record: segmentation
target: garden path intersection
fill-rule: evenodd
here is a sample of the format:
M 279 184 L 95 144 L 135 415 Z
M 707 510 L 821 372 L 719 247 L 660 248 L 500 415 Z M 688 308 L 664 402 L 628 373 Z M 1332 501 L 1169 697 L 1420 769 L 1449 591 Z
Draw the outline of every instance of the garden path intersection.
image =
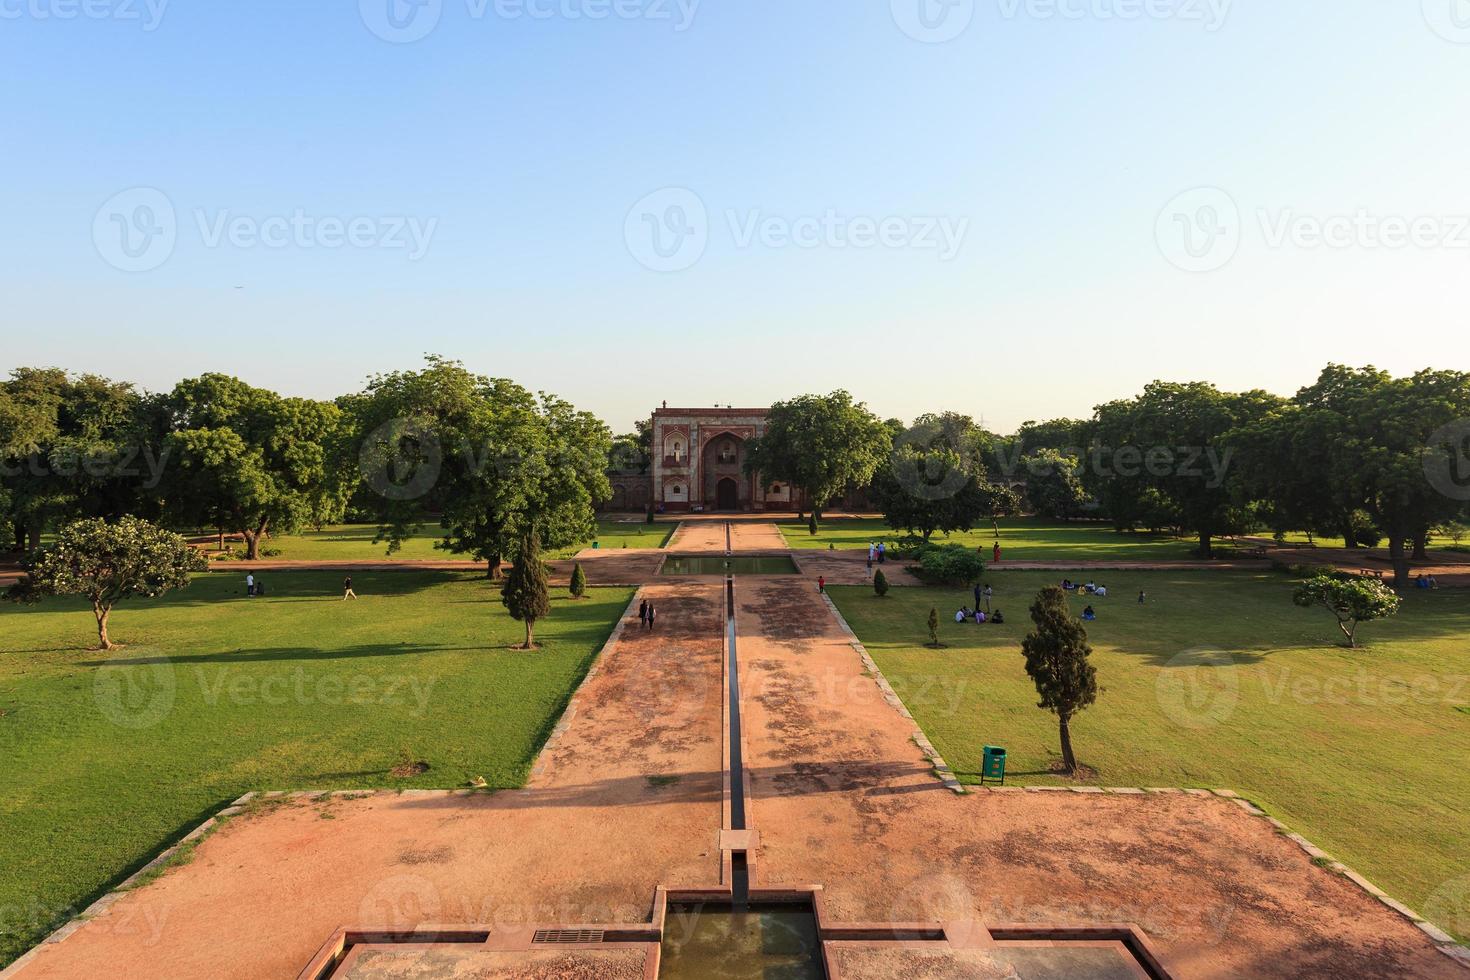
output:
M 814 905 L 828 977 L 1001 977 L 1029 962 L 1084 977 L 1470 977 L 1461 948 L 1380 900 L 1305 842 L 1232 793 L 1127 787 L 960 787 L 910 715 L 906 699 L 947 697 L 943 685 L 895 693 L 816 581 L 866 583 L 865 555 L 787 550 L 777 526 L 761 520 L 689 520 L 663 551 L 578 554 L 592 582 L 638 585 L 639 592 L 553 730 L 523 790 L 253 794 L 197 844 L 192 860 L 107 899 L 2 974 L 6 980 L 76 978 L 655 977 L 672 933 L 685 927 L 674 907 L 688 901 L 800 901 Z M 661 575 L 668 553 L 715 558 L 790 554 L 796 575 Z M 657 631 L 640 630 L 636 608 L 645 599 L 659 608 Z M 885 573 L 900 586 L 906 575 L 891 562 Z

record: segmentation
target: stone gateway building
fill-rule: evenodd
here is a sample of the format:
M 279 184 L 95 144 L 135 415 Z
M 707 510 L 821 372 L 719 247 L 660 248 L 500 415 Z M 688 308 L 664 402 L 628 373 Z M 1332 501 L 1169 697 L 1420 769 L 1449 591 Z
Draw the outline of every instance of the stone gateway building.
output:
M 670 408 L 666 406 L 652 413 L 652 460 L 647 474 L 610 474 L 613 491 L 607 510 L 644 511 L 650 504 L 660 513 L 697 512 L 792 511 L 806 506 L 801 490 L 780 482 L 765 482 L 759 474 L 745 474 L 744 467 L 750 440 L 764 434 L 768 410 L 727 408 Z

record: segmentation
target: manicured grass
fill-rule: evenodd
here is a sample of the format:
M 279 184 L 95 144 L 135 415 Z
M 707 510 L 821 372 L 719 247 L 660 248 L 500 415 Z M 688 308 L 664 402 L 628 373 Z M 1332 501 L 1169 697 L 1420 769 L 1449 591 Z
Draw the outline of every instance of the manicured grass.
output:
M 1088 626 L 1102 694 L 1072 724 L 1079 761 L 1096 769 L 1100 785 L 1229 788 L 1239 791 L 1412 907 L 1424 912 L 1426 899 L 1470 865 L 1464 806 L 1470 795 L 1470 726 L 1470 663 L 1464 656 L 1470 606 L 1461 592 L 1410 592 L 1397 618 L 1361 628 L 1362 650 L 1344 650 L 1330 615 L 1292 606 L 1290 578 L 1269 573 L 1219 572 L 1099 574 L 1111 598 L 1092 601 L 1101 618 Z M 1029 629 L 1028 605 L 1040 587 L 1060 579 L 1056 573 L 1001 571 L 987 576 L 1008 622 L 1003 626 L 954 624 L 953 612 L 972 598 L 964 591 L 902 588 L 879 600 L 862 587 L 828 587 L 837 604 L 936 746 L 965 781 L 978 782 L 983 745 L 1008 748 L 1008 785 L 1056 784 L 1048 769 L 1059 759 L 1056 718 L 1036 707 L 1037 694 L 1025 670 L 1019 643 Z M 944 649 L 928 650 L 925 622 L 931 606 L 940 609 Z M 1137 605 L 1138 589 L 1147 589 L 1149 603 Z M 1089 599 L 1072 599 L 1077 613 Z
M 394 572 L 354 575 L 358 603 L 340 601 L 340 576 L 329 573 L 270 574 L 268 597 L 246 600 L 235 577 L 206 576 L 160 601 L 124 603 L 114 614 L 110 632 L 128 646 L 110 657 L 86 648 L 96 640 L 91 612 L 78 602 L 54 599 L 32 609 L 0 605 L 0 965 L 10 960 L 221 806 L 249 790 L 379 787 L 456 787 L 480 775 L 494 788 L 520 786 L 548 733 L 631 598 L 632 589 L 594 589 L 578 603 L 556 589 L 552 616 L 537 627 L 538 652 L 512 651 L 524 631 L 502 608 L 497 591 L 473 574 Z M 430 769 L 402 780 L 389 773 L 404 752 Z
M 323 561 L 331 560 L 360 561 L 390 559 L 442 561 L 467 560 L 467 556 L 459 555 L 433 547 L 443 533 L 437 526 L 426 526 L 404 541 L 401 549 L 390 556 L 385 542 L 373 543 L 378 529 L 373 525 L 335 525 L 318 530 L 306 530 L 294 535 L 272 536 L 264 545 L 265 549 L 279 550 L 281 554 L 270 556 L 282 560 Z M 676 526 L 673 522 L 648 525 L 640 520 L 608 518 L 598 520 L 598 540 L 601 548 L 661 548 Z M 546 558 L 570 557 L 593 543 L 589 540 L 570 547 L 548 551 Z M 235 551 L 243 553 L 237 541 Z
M 1067 560 L 1188 560 L 1198 541 L 1143 533 L 1118 533 L 1106 524 L 1091 522 L 1061 523 L 1029 518 L 1011 518 L 1000 521 L 1001 560 L 1030 561 Z M 866 549 L 870 542 L 898 540 L 906 535 L 891 529 L 883 520 L 874 518 L 833 518 L 822 523 L 816 536 L 811 535 L 805 523 L 788 520 L 778 524 L 790 548 L 827 550 L 830 544 L 839 549 Z M 934 536 L 935 543 L 955 543 L 982 549 L 988 561 L 996 538 L 993 528 L 986 526 L 969 532 Z

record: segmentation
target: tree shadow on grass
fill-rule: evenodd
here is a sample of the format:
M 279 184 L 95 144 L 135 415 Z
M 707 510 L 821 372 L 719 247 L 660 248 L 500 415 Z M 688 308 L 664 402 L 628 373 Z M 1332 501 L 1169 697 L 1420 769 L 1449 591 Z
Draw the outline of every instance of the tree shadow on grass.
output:
M 360 658 L 378 658 L 441 653 L 481 653 L 506 647 L 488 647 L 480 648 L 451 645 L 398 643 L 394 644 L 365 644 L 327 649 L 304 647 L 285 647 L 241 650 L 207 653 L 128 657 L 125 649 L 116 657 L 78 662 L 80 666 L 91 667 L 202 663 L 255 663 L 348 660 Z

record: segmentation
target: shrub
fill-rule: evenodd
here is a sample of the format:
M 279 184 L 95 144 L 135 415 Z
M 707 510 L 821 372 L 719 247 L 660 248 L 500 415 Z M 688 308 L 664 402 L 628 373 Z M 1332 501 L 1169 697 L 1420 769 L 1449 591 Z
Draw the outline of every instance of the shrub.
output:
M 940 646 L 939 635 L 939 617 L 937 608 L 932 607 L 928 615 L 927 624 L 930 640 L 930 645 L 936 648 Z
M 882 597 L 886 596 L 890 588 L 888 580 L 881 569 L 875 571 L 873 582 L 874 591 L 878 597 Z
M 579 599 L 585 595 L 587 588 L 587 580 L 583 569 L 579 562 L 574 564 L 569 586 L 569 590 L 572 597 Z
M 963 545 L 952 544 L 939 546 L 930 546 L 921 550 L 916 564 L 908 567 L 910 571 L 925 584 L 956 586 L 970 585 L 983 575 L 984 559 Z

